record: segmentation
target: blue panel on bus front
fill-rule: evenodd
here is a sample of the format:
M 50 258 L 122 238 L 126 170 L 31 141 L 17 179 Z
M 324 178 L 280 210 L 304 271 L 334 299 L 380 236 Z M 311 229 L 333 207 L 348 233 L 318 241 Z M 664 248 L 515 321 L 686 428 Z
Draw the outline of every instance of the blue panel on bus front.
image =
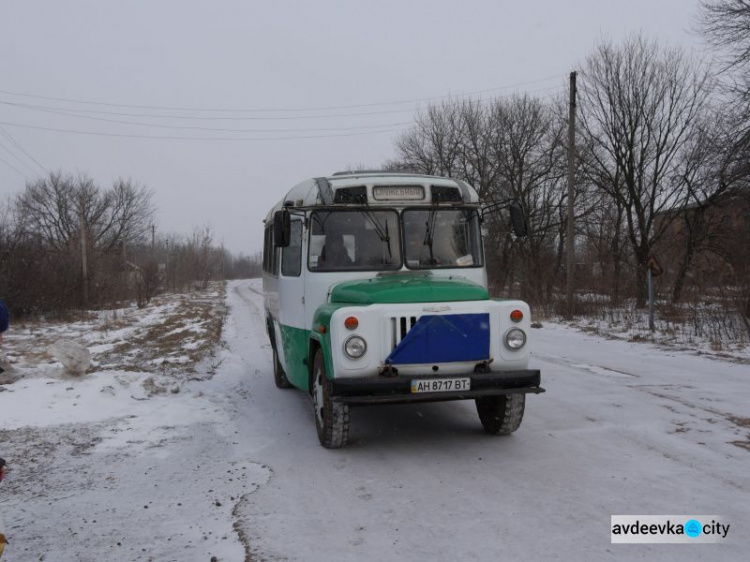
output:
M 490 322 L 488 313 L 478 314 L 423 315 L 408 332 L 401 342 L 394 348 L 386 360 L 387 364 L 397 365 L 414 364 L 433 364 L 466 361 L 482 361 L 490 358 Z

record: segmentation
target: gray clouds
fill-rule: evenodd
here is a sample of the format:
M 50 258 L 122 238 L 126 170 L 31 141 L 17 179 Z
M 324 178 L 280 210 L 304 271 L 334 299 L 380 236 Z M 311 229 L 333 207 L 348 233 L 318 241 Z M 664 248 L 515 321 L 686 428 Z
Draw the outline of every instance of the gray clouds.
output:
M 616 39 L 637 30 L 665 41 L 700 47 L 699 39 L 688 32 L 698 5 L 695 1 L 674 0 L 617 2 L 613 0 L 524 2 L 496 1 L 333 2 L 169 1 L 103 1 L 5 0 L 0 5 L 0 90 L 52 97 L 167 108 L 294 109 L 344 106 L 426 98 L 490 89 L 548 78 L 522 88 L 547 96 L 564 89 L 568 72 L 583 59 L 603 34 Z M 25 128 L 18 125 L 136 136 L 231 137 L 321 136 L 364 132 L 367 126 L 391 132 L 410 122 L 419 103 L 388 105 L 339 110 L 227 113 L 100 106 L 0 94 L 0 124 L 47 169 L 87 173 L 104 186 L 119 177 L 130 177 L 154 189 L 161 230 L 186 233 L 194 226 L 210 222 L 231 251 L 248 253 L 260 250 L 260 223 L 268 208 L 299 180 L 362 164 L 375 167 L 392 156 L 395 132 L 290 140 L 172 140 L 84 135 Z M 17 167 L 21 175 L 0 160 L 0 197 L 19 192 L 40 170 L 5 137 L 0 137 L 0 158 Z M 161 128 L 101 121 L 97 119 L 152 123 L 177 127 L 289 130 L 293 131 L 241 133 Z M 233 117 L 221 120 L 132 117 L 113 113 L 194 117 Z M 80 117 L 40 111 L 39 107 L 61 109 Z M 237 117 L 285 117 L 277 120 L 250 120 Z M 6 149 L 15 153 L 27 166 L 14 159 Z M 35 105 L 35 109 L 8 103 Z

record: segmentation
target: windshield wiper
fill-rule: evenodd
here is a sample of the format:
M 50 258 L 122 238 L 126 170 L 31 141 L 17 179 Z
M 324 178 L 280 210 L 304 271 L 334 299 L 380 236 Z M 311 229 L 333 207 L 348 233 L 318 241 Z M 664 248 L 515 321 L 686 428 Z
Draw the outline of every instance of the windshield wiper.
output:
M 359 210 L 370 222 L 374 228 L 376 233 L 381 241 L 381 242 L 386 243 L 390 261 L 392 258 L 392 253 L 387 218 L 385 224 L 385 228 L 381 225 L 370 209 L 366 199 L 362 199 L 366 210 Z
M 433 205 L 430 209 L 426 225 L 425 236 L 423 240 L 423 245 L 428 246 L 430 257 L 430 263 L 434 264 L 433 246 L 435 227 L 437 212 L 437 207 Z
M 392 259 L 392 254 L 390 242 L 389 229 L 388 221 L 386 218 L 385 225 L 385 243 L 386 241 L 389 257 L 389 261 L 393 260 Z

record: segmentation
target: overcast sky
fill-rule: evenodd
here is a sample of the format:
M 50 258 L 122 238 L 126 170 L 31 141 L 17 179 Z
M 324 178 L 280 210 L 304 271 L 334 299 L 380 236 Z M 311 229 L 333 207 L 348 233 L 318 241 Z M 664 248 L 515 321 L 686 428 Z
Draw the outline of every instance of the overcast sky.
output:
M 483 98 L 524 90 L 548 97 L 566 88 L 567 76 L 603 36 L 617 40 L 638 31 L 666 42 L 702 52 L 704 45 L 692 30 L 698 0 L 450 0 L 308 1 L 140 0 L 0 0 L 0 173 L 0 197 L 21 192 L 27 180 L 44 175 L 44 170 L 89 174 L 103 187 L 119 177 L 128 177 L 153 189 L 158 212 L 157 225 L 161 232 L 189 233 L 193 227 L 209 224 L 232 252 L 253 253 L 261 249 L 261 222 L 268 209 L 298 181 L 358 165 L 377 166 L 394 156 L 393 143 L 399 131 L 407 129 L 423 99 L 484 91 Z M 2 134 L 4 129 L 18 144 Z

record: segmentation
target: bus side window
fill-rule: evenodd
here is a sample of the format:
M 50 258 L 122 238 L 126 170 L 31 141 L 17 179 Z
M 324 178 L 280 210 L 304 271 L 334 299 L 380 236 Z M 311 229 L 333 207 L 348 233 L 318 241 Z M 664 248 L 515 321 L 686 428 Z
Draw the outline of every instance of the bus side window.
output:
M 270 273 L 274 276 L 278 276 L 279 268 L 279 262 L 278 258 L 279 254 L 279 250 L 273 242 L 273 233 L 271 236 L 272 241 L 271 248 L 271 268 Z
M 267 273 L 274 276 L 278 276 L 278 249 L 275 247 L 273 237 L 273 230 L 271 226 L 267 226 L 265 229 L 264 235 L 263 270 Z
M 281 272 L 283 276 L 300 276 L 301 272 L 301 258 L 302 222 L 299 220 L 292 220 L 290 226 L 290 244 L 282 249 L 282 255 Z
M 271 236 L 271 232 L 270 227 L 266 226 L 264 230 L 264 241 L 263 264 L 263 271 L 270 274 L 270 263 L 271 257 L 270 250 Z
M 321 255 L 325 239 L 325 235 L 315 234 L 311 234 L 309 242 L 309 266 L 312 271 L 318 268 L 320 255 Z

